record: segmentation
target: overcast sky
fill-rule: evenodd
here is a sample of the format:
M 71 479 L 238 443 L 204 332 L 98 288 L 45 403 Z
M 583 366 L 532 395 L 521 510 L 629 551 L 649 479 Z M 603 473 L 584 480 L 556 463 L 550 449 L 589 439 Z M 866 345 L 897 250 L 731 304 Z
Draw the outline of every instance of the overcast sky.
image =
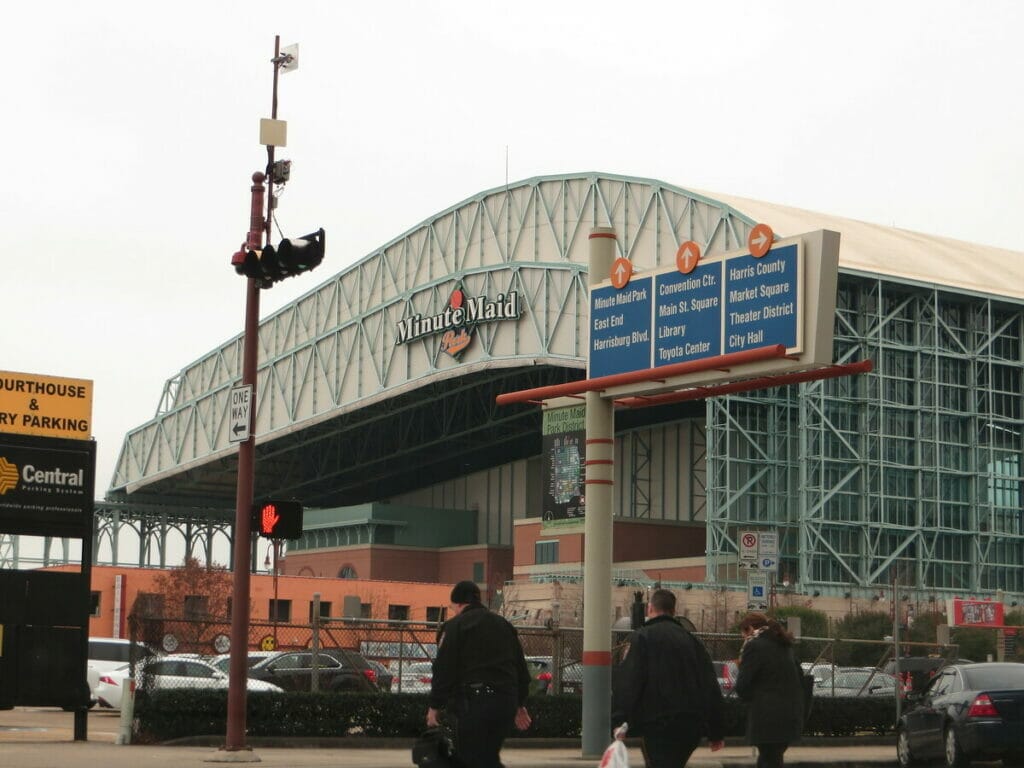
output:
M 257 122 L 271 113 L 273 39 L 300 44 L 299 69 L 280 80 L 279 117 L 288 121 L 288 147 L 277 154 L 294 162 L 277 217 L 285 236 L 326 228 L 328 255 L 320 270 L 263 292 L 264 317 L 433 214 L 506 181 L 506 147 L 509 179 L 595 170 L 653 178 L 682 187 L 738 195 L 1021 251 L 1024 205 L 1024 102 L 1018 82 L 1024 70 L 1024 2 L 997 2 L 686 2 L 392 2 L 179 2 L 162 6 L 133 2 L 59 0 L 6 7 L 0 217 L 6 231 L 0 299 L 0 369 L 94 380 L 94 433 L 98 443 L 97 495 L 107 490 L 125 433 L 154 417 L 165 380 L 242 329 L 245 284 L 228 263 L 248 229 L 249 177 L 266 164 Z

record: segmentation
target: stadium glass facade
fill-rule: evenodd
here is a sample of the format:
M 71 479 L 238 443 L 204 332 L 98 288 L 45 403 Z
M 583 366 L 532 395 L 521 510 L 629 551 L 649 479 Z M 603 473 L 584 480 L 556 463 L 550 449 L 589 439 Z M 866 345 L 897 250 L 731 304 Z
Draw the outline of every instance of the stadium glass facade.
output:
M 1022 457 L 1024 453 L 1024 313 L 1019 303 L 942 288 L 847 273 L 840 276 L 835 323 L 835 362 L 873 359 L 872 373 L 708 401 L 707 423 L 708 578 L 729 580 L 736 575 L 723 553 L 736 552 L 736 531 L 776 528 L 781 536 L 780 579 L 825 593 L 875 592 L 894 582 L 920 595 L 960 596 L 1024 592 L 1024 526 L 1022 504 Z

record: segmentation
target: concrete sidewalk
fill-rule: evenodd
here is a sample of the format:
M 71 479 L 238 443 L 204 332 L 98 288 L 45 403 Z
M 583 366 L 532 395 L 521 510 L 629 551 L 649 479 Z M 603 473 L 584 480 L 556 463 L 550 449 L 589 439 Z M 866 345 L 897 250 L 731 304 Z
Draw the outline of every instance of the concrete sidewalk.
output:
M 411 766 L 411 740 L 378 741 L 361 744 L 353 740 L 295 741 L 286 743 L 251 739 L 251 753 L 224 753 L 213 746 L 219 739 L 203 745 L 192 744 L 119 746 L 114 743 L 120 721 L 116 713 L 97 711 L 89 714 L 89 741 L 73 742 L 73 719 L 69 712 L 20 709 L 0 712 L 0 768 L 198 768 L 223 766 L 226 762 L 238 765 L 257 765 L 261 768 L 374 768 Z M 823 746 L 820 741 L 788 749 L 785 762 L 789 766 L 843 768 L 862 766 L 885 768 L 896 765 L 894 745 L 873 738 L 857 739 L 838 739 Z M 598 758 L 582 758 L 580 746 L 557 740 L 538 746 L 536 740 L 510 739 L 501 755 L 508 768 L 579 768 L 598 765 Z M 755 764 L 750 747 L 735 743 L 715 753 L 701 746 L 688 763 L 692 768 L 737 768 Z M 636 768 L 644 766 L 640 748 L 630 741 L 630 764 Z
M 118 746 L 108 742 L 91 741 L 85 742 L 23 740 L 11 741 L 0 737 L 0 763 L 7 768 L 185 768 L 201 768 L 226 764 L 221 760 L 229 760 L 231 765 L 257 765 L 261 768 L 374 768 L 412 766 L 409 749 L 381 748 L 303 748 L 257 747 L 250 753 L 223 753 L 208 747 L 156 746 Z M 794 747 L 786 752 L 786 764 L 790 766 L 844 768 L 863 766 L 877 768 L 896 766 L 895 749 L 887 746 L 844 747 Z M 505 748 L 502 753 L 503 763 L 508 767 L 573 768 L 598 765 L 598 758 L 582 758 L 579 749 L 520 748 Z M 693 768 L 725 768 L 754 765 L 754 759 L 749 747 L 728 747 L 715 753 L 702 746 L 687 764 Z M 644 766 L 639 748 L 631 748 L 630 753 L 631 766 Z M 238 759 L 260 762 L 234 762 Z

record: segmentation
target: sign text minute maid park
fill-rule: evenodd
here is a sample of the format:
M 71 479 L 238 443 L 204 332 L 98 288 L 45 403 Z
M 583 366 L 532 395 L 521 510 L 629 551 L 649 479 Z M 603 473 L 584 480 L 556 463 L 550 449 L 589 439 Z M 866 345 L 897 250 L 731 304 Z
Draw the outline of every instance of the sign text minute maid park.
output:
M 800 237 L 777 241 L 764 257 L 754 258 L 747 250 L 702 259 L 690 273 L 684 275 L 674 265 L 639 276 L 635 276 L 620 290 L 609 284 L 591 290 L 589 378 L 642 370 L 777 344 L 785 346 L 790 355 L 803 352 L 804 246 Z

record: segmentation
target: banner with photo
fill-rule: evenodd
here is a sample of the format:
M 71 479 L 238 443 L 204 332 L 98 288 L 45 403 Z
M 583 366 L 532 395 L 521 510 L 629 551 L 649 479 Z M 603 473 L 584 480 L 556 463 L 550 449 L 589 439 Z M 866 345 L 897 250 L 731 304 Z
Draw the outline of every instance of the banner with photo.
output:
M 585 405 L 581 404 L 545 410 L 543 414 L 542 431 L 544 463 L 544 486 L 543 527 L 567 525 L 583 520 L 585 512 Z

